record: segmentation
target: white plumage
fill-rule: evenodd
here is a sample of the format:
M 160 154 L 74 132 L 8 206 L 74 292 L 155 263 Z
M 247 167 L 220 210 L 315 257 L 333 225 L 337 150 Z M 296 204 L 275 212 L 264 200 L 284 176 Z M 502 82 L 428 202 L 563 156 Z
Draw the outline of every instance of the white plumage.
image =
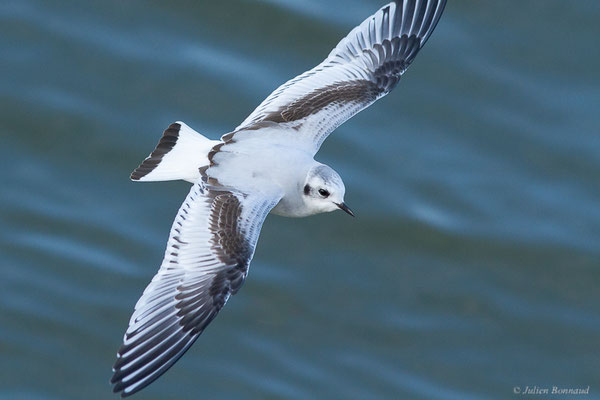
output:
M 350 32 L 319 65 L 282 85 L 261 103 L 234 131 L 223 136 L 220 141 L 212 141 L 195 132 L 182 122 L 171 124 L 152 153 L 132 174 L 132 180 L 146 181 L 184 179 L 194 184 L 175 218 L 161 267 L 137 303 L 113 369 L 114 391 L 126 396 L 135 393 L 163 374 L 193 343 L 233 294 L 239 290 L 247 274 L 262 225 L 269 211 L 293 218 L 341 209 L 353 215 L 344 202 L 345 188 L 341 178 L 333 169 L 314 160 L 314 156 L 325 139 L 336 127 L 392 90 L 433 31 L 445 6 L 445 0 L 400 0 L 386 5 Z

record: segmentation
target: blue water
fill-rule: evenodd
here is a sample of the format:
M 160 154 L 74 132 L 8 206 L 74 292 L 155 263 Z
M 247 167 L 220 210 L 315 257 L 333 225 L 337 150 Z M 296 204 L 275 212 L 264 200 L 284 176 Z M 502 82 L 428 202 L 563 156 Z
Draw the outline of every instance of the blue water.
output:
M 514 394 L 514 387 L 591 387 L 586 399 L 600 399 L 600 131 L 600 52 L 600 3 L 593 1 L 526 0 L 519 2 L 450 2 L 439 26 L 395 91 L 338 129 L 325 143 L 317 159 L 334 167 L 346 182 L 346 200 L 358 215 L 354 220 L 341 212 L 295 220 L 272 216 L 265 224 L 247 282 L 188 353 L 168 373 L 137 396 L 141 399 L 276 399 L 353 399 L 408 398 L 412 399 L 547 398 Z M 213 139 L 231 130 L 279 84 L 319 63 L 343 35 L 382 5 L 379 1 L 286 0 L 210 2 L 5 0 L 0 5 L 0 160 L 0 254 L 0 399 L 111 399 L 111 367 L 134 304 L 160 264 L 171 222 L 190 185 L 183 182 L 142 184 L 129 182 L 129 174 L 152 149 L 165 126 L 179 119 Z

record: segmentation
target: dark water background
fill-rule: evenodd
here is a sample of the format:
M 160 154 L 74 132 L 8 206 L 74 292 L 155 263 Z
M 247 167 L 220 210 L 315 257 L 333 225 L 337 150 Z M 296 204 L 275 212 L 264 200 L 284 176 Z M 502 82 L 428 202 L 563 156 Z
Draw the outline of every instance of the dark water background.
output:
M 325 143 L 317 158 L 338 170 L 347 184 L 347 201 L 359 215 L 355 220 L 340 212 L 297 220 L 268 217 L 246 284 L 183 359 L 169 373 L 139 395 L 138 399 L 309 399 L 361 399 L 394 398 L 434 399 L 527 398 L 513 394 L 513 387 L 591 387 L 585 399 L 600 398 L 600 2 L 589 0 L 451 1 L 435 33 L 394 92 L 344 125 Z M 110 399 L 109 372 L 133 306 L 160 263 L 172 220 L 190 185 L 182 182 L 139 184 L 128 181 L 129 173 L 153 148 L 164 127 L 179 118 L 213 139 L 233 129 L 274 87 L 320 62 L 341 37 L 384 3 L 376 0 L 153 1 L 5 0 L 0 3 L 0 399 Z

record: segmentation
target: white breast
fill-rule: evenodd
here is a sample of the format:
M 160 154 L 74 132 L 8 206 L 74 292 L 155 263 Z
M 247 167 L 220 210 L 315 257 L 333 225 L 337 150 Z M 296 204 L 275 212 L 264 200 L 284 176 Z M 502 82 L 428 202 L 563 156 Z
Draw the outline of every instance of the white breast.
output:
M 311 214 L 308 210 L 303 209 L 302 191 L 308 170 L 316 163 L 310 153 L 303 149 L 293 146 L 293 142 L 288 139 L 282 140 L 274 140 L 272 135 L 269 140 L 265 140 L 265 135 L 252 135 L 252 131 L 243 136 L 236 134 L 236 140 L 221 147 L 213 158 L 214 165 L 205 172 L 209 177 L 217 179 L 221 185 L 229 186 L 248 193 L 259 191 L 264 187 L 271 187 L 276 184 L 284 193 L 283 198 L 272 212 L 278 215 L 293 217 L 299 217 Z

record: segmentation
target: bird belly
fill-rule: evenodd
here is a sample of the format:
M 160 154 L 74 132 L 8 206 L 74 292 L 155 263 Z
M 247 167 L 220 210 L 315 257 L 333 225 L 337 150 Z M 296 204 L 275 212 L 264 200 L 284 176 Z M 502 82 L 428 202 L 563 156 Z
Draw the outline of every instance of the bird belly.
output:
M 294 199 L 287 196 L 284 196 L 279 202 L 271 211 L 271 213 L 277 215 L 285 217 L 290 217 L 294 218 L 305 217 L 311 215 L 308 211 L 303 205 L 301 198 L 297 199 Z
M 311 154 L 293 147 L 277 145 L 259 140 L 246 139 L 223 146 L 214 158 L 215 164 L 206 171 L 208 176 L 217 180 L 221 185 L 231 187 L 249 193 L 260 191 L 271 192 L 274 188 L 283 193 L 283 197 L 277 205 L 271 212 L 277 215 L 289 217 L 301 217 L 309 215 L 308 211 L 303 209 L 302 189 L 309 169 L 315 162 Z

